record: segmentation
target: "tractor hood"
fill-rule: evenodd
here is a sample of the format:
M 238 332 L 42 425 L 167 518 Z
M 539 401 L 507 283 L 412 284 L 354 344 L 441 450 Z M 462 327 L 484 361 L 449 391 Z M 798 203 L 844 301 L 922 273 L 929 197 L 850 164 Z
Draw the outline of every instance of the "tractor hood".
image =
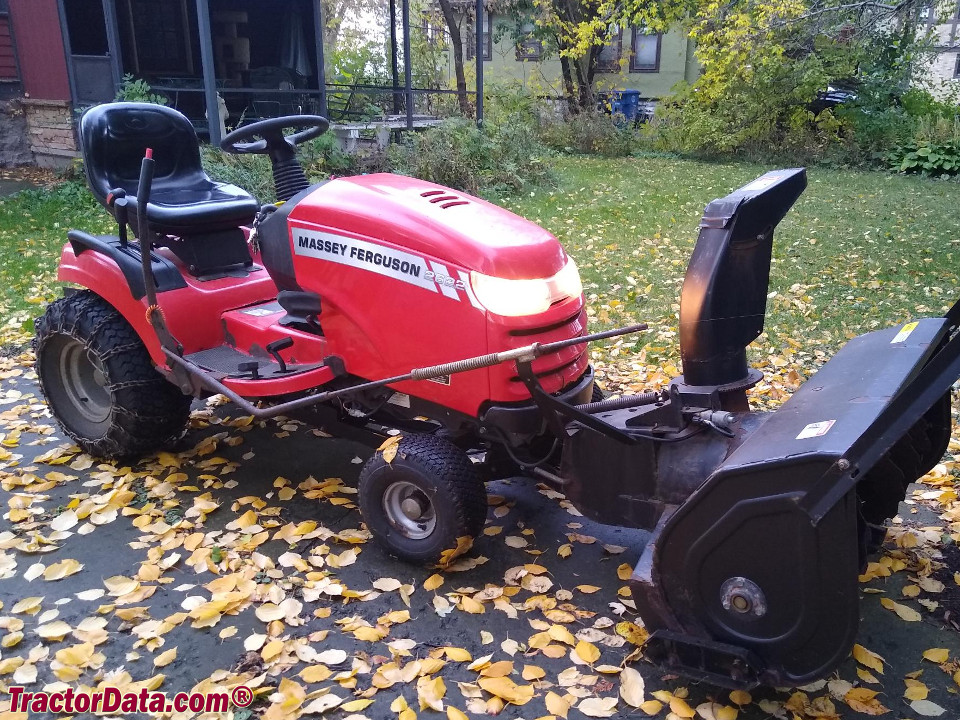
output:
M 510 279 L 527 279 L 549 277 L 560 271 L 566 263 L 567 256 L 556 238 L 535 224 L 481 199 L 413 178 L 390 174 L 372 174 L 332 180 L 322 185 L 301 200 L 289 215 L 290 223 L 389 243 L 403 249 L 426 254 L 461 267 L 488 275 Z

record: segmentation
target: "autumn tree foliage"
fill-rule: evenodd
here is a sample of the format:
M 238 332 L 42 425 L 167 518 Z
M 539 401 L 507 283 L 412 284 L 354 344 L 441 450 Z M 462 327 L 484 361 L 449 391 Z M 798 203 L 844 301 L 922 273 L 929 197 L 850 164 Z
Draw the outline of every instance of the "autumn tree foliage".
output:
M 915 77 L 918 63 L 929 47 L 927 12 L 934 12 L 924 0 L 907 0 L 894 4 L 868 1 L 848 2 L 841 0 L 703 0 L 685 23 L 695 44 L 701 73 L 692 85 L 681 84 L 660 118 L 661 143 L 682 151 L 728 152 L 747 147 L 778 147 L 806 154 L 822 155 L 828 145 L 854 141 L 855 113 L 883 111 L 907 91 Z M 820 102 L 828 88 L 840 86 L 848 91 L 844 107 L 832 108 Z
M 662 143 L 670 149 L 721 152 L 765 142 L 779 143 L 783 137 L 812 152 L 823 152 L 825 143 L 842 141 L 850 123 L 816 105 L 817 97 L 830 87 L 838 84 L 876 102 L 890 101 L 877 96 L 889 88 L 896 97 L 907 90 L 916 69 L 916 61 L 927 42 L 929 0 L 904 0 L 892 3 L 865 0 L 587 0 L 489 0 L 484 6 L 498 18 L 494 36 L 541 42 L 545 55 L 560 59 L 562 91 L 571 114 L 596 107 L 596 81 L 601 52 L 618 28 L 639 27 L 654 33 L 680 27 L 694 40 L 701 75 L 690 85 L 680 84 L 662 114 Z M 454 40 L 454 64 L 463 107 L 466 96 L 463 68 L 466 46 L 476 41 L 473 4 L 458 0 L 442 0 L 441 7 Z
M 610 42 L 618 27 L 641 27 L 652 33 L 663 32 L 688 17 L 695 7 L 694 0 L 514 0 L 503 7 L 515 25 L 514 35 L 519 38 L 528 36 L 541 41 L 548 52 L 554 52 L 560 59 L 564 94 L 570 112 L 593 108 L 596 104 L 595 82 L 601 50 Z

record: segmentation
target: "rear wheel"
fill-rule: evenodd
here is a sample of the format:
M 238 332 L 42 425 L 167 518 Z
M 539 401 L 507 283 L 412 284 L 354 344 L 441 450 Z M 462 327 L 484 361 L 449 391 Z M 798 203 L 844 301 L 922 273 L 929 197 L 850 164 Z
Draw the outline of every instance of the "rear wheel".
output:
M 487 501 L 485 488 L 471 461 L 463 451 L 443 438 L 431 435 L 414 435 L 402 437 L 393 460 L 388 463 L 378 451 L 364 466 L 359 479 L 359 504 L 364 520 L 374 537 L 392 553 L 406 561 L 422 564 L 436 563 L 445 550 L 457 547 L 459 537 L 475 537 L 482 529 L 486 517 Z
M 122 457 L 150 452 L 180 437 L 186 428 L 191 400 L 158 373 L 138 335 L 117 310 L 91 291 L 82 291 L 53 302 L 36 324 L 37 371 L 41 387 L 55 417 L 69 436 L 88 453 L 102 457 Z

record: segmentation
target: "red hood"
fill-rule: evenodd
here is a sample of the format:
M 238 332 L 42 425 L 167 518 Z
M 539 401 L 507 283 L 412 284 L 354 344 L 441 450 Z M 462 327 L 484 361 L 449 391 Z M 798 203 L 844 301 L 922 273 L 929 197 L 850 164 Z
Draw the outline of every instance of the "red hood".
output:
M 511 279 L 551 277 L 565 265 L 567 257 L 557 239 L 539 226 L 481 199 L 413 178 L 390 174 L 374 174 L 336 179 L 326 183 L 300 201 L 290 214 L 291 223 L 300 225 L 307 223 L 335 232 L 342 232 L 383 241 L 488 275 Z

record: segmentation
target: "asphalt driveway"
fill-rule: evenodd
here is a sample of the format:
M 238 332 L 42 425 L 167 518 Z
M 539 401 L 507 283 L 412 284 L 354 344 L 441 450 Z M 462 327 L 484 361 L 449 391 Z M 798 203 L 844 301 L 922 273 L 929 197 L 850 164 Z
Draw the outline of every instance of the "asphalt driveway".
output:
M 449 572 L 400 564 L 370 541 L 355 506 L 355 482 L 369 450 L 292 421 L 252 423 L 228 405 L 196 405 L 191 430 L 178 448 L 123 467 L 85 456 L 64 439 L 40 399 L 28 353 L 0 360 L 0 601 L 0 687 L 22 684 L 30 691 L 111 685 L 124 689 L 155 688 L 168 692 L 251 686 L 258 702 L 234 716 L 411 718 L 406 703 L 419 717 L 479 717 L 487 713 L 513 718 L 608 716 L 727 717 L 831 718 L 880 713 L 889 718 L 960 717 L 960 643 L 954 623 L 960 610 L 960 555 L 950 534 L 960 531 L 960 511 L 948 463 L 904 505 L 883 559 L 876 558 L 864 587 L 858 657 L 847 660 L 836 677 L 801 690 L 764 689 L 745 696 L 664 674 L 642 659 L 620 565 L 634 565 L 646 534 L 598 525 L 578 516 L 559 495 L 522 480 L 493 483 L 486 532 Z M 645 682 L 641 697 L 621 698 L 621 668 L 628 657 Z

